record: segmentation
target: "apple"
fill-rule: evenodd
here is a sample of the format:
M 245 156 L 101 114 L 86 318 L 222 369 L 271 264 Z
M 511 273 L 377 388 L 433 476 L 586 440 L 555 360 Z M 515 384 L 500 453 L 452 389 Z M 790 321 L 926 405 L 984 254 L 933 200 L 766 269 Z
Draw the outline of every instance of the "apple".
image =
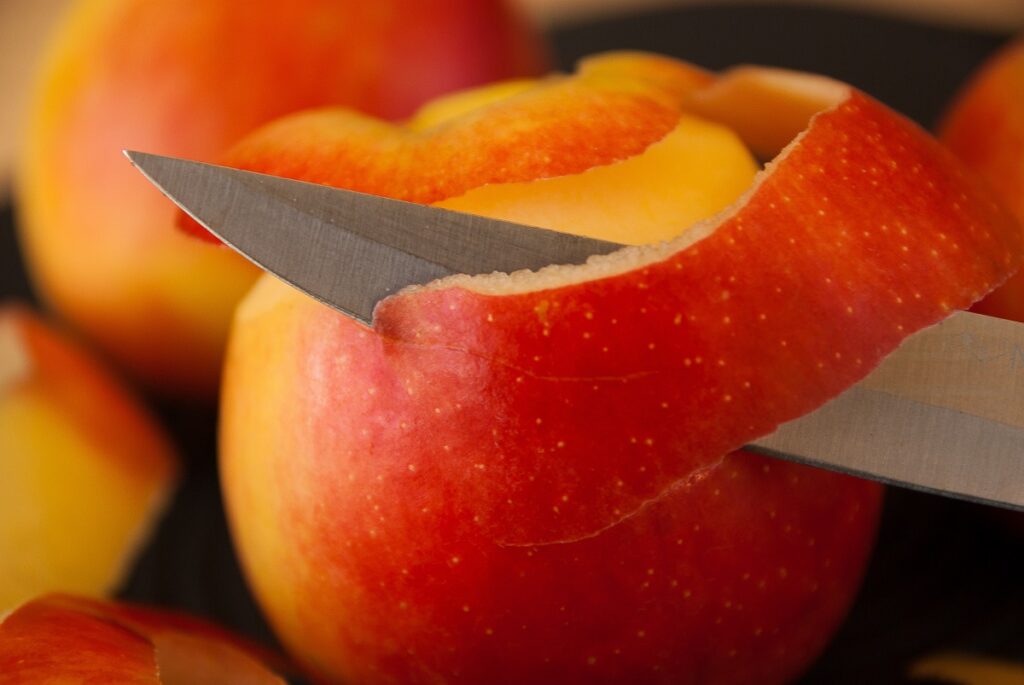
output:
M 41 597 L 21 605 L 0 620 L 0 685 L 28 684 L 103 683 L 169 685 L 284 685 L 285 681 L 270 670 L 269 666 L 283 663 L 271 654 L 217 627 L 190 617 L 154 609 L 56 594 Z
M 23 308 L 8 305 L 0 309 L 0 613 L 44 592 L 61 591 L 92 595 L 110 592 L 119 584 L 167 504 L 175 484 L 178 460 L 167 436 L 138 399 L 85 352 Z
M 278 635 L 317 683 L 780 683 L 797 676 L 824 646 L 853 600 L 875 533 L 882 489 L 876 484 L 734 450 L 819 405 L 863 377 L 909 334 L 973 303 L 1021 262 L 1022 229 L 975 178 L 925 132 L 864 94 L 824 77 L 753 67 L 715 75 L 655 55 L 611 54 L 590 59 L 573 75 L 473 91 L 428 106 L 408 129 L 337 108 L 292 115 L 251 134 L 226 157 L 239 167 L 579 231 L 611 235 L 639 244 L 586 263 L 507 275 L 458 276 L 400 292 L 378 304 L 372 328 L 355 322 L 267 276 L 236 310 L 222 394 L 221 470 L 229 521 L 247 577 Z M 701 177 L 747 178 L 722 207 L 689 196 L 722 193 Z M 742 146 L 773 160 L 758 176 Z M 707 151 L 680 165 L 675 154 L 690 144 Z
M 998 52 L 974 74 L 955 99 L 939 128 L 939 138 L 969 166 L 988 181 L 1019 219 L 1024 220 L 1024 40 L 1017 40 Z M 981 313 L 1024 322 L 1024 271 L 1019 273 L 976 305 L 973 309 Z
M 136 377 L 164 391 L 186 397 L 211 399 L 216 391 L 231 311 L 255 279 L 257 270 L 231 252 L 199 244 L 174 229 L 172 208 L 121 156 L 123 147 L 213 161 L 241 136 L 262 123 L 295 110 L 323 104 L 344 104 L 388 117 L 404 117 L 422 100 L 459 87 L 538 70 L 543 60 L 538 43 L 502 0 L 297 0 L 289 3 L 270 0 L 79 0 L 58 31 L 40 77 L 18 170 L 17 202 L 21 240 L 35 284 L 47 302 Z

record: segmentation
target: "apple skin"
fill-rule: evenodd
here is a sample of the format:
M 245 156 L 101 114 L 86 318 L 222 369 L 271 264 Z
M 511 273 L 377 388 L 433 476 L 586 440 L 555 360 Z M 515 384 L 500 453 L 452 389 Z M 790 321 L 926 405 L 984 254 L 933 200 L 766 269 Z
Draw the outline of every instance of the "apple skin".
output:
M 1022 238 L 1020 226 L 950 154 L 914 125 L 856 90 L 817 77 L 752 68 L 729 73 L 663 99 L 732 123 L 753 148 L 777 157 L 748 194 L 715 220 L 660 246 L 629 248 L 584 265 L 506 276 L 461 277 L 402 292 L 378 304 L 372 327 L 363 326 L 266 277 L 237 310 L 225 373 L 221 430 L 222 475 L 230 523 L 246 574 L 278 635 L 318 682 L 401 683 L 482 682 L 778 683 L 796 676 L 824 646 L 852 599 L 872 543 L 881 493 L 879 485 L 733 451 L 782 422 L 808 412 L 865 375 L 906 336 L 975 301 L 1019 265 Z M 297 119 L 272 125 L 235 148 L 247 168 L 305 173 L 307 180 L 372 177 L 395 196 L 426 186 L 456 163 L 462 178 L 516 168 L 517 157 L 546 160 L 567 140 L 566 157 L 590 154 L 567 135 L 577 114 L 590 125 L 586 99 L 567 99 L 551 118 L 520 110 L 543 153 L 516 139 L 503 151 L 482 115 L 468 117 L 475 131 L 447 150 L 465 151 L 476 134 L 488 155 L 423 154 L 436 140 L 392 147 L 393 156 L 366 154 L 386 136 L 371 124 L 340 115 L 343 126 L 309 156 Z M 639 128 L 657 139 L 657 115 Z M 408 164 L 420 154 L 435 167 Z M 424 177 L 402 176 L 413 165 Z
M 178 470 L 178 458 L 166 434 L 140 401 L 94 359 L 24 308 L 8 305 L 0 309 L 0 613 L 38 594 L 57 591 L 96 595 L 115 590 L 171 497 Z
M 738 452 L 688 473 L 617 523 L 567 539 L 520 540 L 552 511 L 568 513 L 586 496 L 570 478 L 613 473 L 621 477 L 598 490 L 610 502 L 644 466 L 619 471 L 611 465 L 616 451 L 630 448 L 666 459 L 674 449 L 644 444 L 668 409 L 637 407 L 639 446 L 623 422 L 634 420 L 614 396 L 624 380 L 533 379 L 496 378 L 485 363 L 455 351 L 392 344 L 270 279 L 261 282 L 242 306 L 231 346 L 225 387 L 222 470 L 233 532 L 249 578 L 276 631 L 317 682 L 660 683 L 776 683 L 795 677 L 820 650 L 847 611 L 872 546 L 882 489 L 874 483 Z M 571 499 L 543 503 L 531 519 L 516 511 L 498 531 L 490 514 L 515 498 L 543 498 L 527 489 L 549 475 L 536 470 L 532 455 L 567 467 L 560 481 Z M 529 414 L 504 413 L 496 394 L 533 399 Z M 609 428 L 593 438 L 576 433 L 586 421 Z M 590 457 L 589 473 L 567 462 L 576 455 Z M 398 379 L 420 378 L 411 397 Z M 581 405 L 571 385 L 595 398 Z
M 939 138 L 971 168 L 987 180 L 1017 217 L 1024 222 L 1024 40 L 1019 39 L 1001 50 L 980 68 L 957 95 L 939 128 Z M 976 305 L 973 310 L 989 315 L 1024 322 L 1024 271 L 1019 273 Z
M 217 627 L 192 617 L 160 610 L 57 594 L 40 597 L 22 605 L 0 620 L 0 685 L 38 685 L 66 683 L 119 683 L 144 685 L 284 685 L 285 681 L 272 672 L 268 666 L 279 666 L 284 663 L 279 657 Z
M 212 399 L 216 391 L 231 311 L 259 272 L 237 255 L 194 242 L 174 229 L 174 210 L 120 155 L 123 147 L 214 162 L 230 144 L 258 125 L 292 111 L 324 104 L 343 104 L 387 117 L 404 117 L 423 100 L 455 88 L 539 70 L 544 61 L 538 43 L 501 0 L 391 0 L 369 3 L 358 0 L 187 0 L 165 3 L 142 0 L 82 0 L 74 6 L 52 44 L 29 115 L 27 136 L 16 174 L 20 237 L 34 283 L 48 303 L 134 376 L 163 391 L 186 397 Z

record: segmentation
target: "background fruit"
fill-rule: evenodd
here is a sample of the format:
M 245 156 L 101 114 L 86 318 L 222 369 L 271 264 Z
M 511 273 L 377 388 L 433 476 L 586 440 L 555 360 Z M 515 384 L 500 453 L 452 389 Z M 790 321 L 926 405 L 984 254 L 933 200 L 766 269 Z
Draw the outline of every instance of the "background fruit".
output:
M 939 136 L 964 162 L 991 183 L 1006 204 L 1024 222 L 1024 40 L 1018 40 L 997 53 L 973 75 L 957 96 L 940 127 Z M 982 313 L 1024 322 L 1024 272 L 1018 272 L 1012 279 L 973 308 Z
M 214 159 L 230 144 L 257 125 L 294 110 L 329 103 L 344 104 L 388 117 L 406 116 L 421 100 L 458 87 L 536 70 L 541 62 L 539 46 L 500 0 L 396 0 L 368 3 L 357 0 L 187 0 L 167 3 L 142 0 L 84 0 L 75 6 L 56 38 L 35 98 L 19 174 L 18 201 L 22 241 L 35 282 L 47 301 L 138 377 L 167 390 L 195 397 L 210 397 L 216 387 L 230 312 L 256 276 L 256 269 L 234 254 L 191 241 L 172 228 L 173 209 L 119 154 L 123 147 L 200 159 Z
M 126 574 L 169 498 L 177 468 L 175 456 L 165 435 L 140 403 L 85 354 L 25 310 L 8 306 L 0 310 L 0 614 L 39 593 L 61 591 L 94 595 L 113 591 Z

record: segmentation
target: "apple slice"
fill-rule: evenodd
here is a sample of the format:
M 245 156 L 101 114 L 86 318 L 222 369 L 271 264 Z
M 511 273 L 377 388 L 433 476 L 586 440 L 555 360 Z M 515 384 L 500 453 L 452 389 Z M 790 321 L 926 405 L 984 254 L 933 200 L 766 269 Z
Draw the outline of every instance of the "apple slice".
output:
M 140 403 L 100 366 L 25 310 L 11 306 L 0 309 L 0 612 L 42 592 L 65 591 L 94 595 L 109 592 L 120 582 L 167 502 L 175 481 L 177 462 L 168 438 Z
M 691 216 L 629 215 L 630 229 L 676 225 L 677 238 L 628 248 L 579 266 L 553 266 L 536 273 L 455 277 L 401 292 L 379 304 L 373 327 L 363 326 L 266 277 L 237 310 L 225 375 L 221 432 L 223 481 L 231 526 L 247 573 L 277 632 L 317 678 L 365 683 L 458 681 L 479 682 L 781 683 L 796 676 L 822 647 L 849 605 L 872 543 L 881 490 L 876 484 L 732 451 L 784 421 L 811 410 L 864 376 L 907 335 L 978 299 L 1019 265 L 1023 235 L 1014 220 L 952 156 L 917 127 L 859 91 L 822 77 L 754 67 L 714 75 L 660 58 L 631 54 L 598 57 L 577 75 L 553 78 L 411 132 L 344 112 L 319 111 L 279 121 L 242 142 L 229 159 L 237 166 L 425 202 L 458 201 L 470 212 L 536 202 L 546 220 L 583 228 L 578 202 L 552 201 L 547 188 L 578 183 L 576 196 L 603 198 L 623 184 L 644 183 L 660 149 L 690 116 L 734 131 L 749 148 L 773 161 L 725 210 L 691 226 Z
M 266 664 L 283 664 L 276 656 L 221 629 L 191 617 L 139 607 L 84 599 L 65 595 L 49 595 L 23 604 L 0 621 L 0 684 L 117 683 L 148 685 L 283 685 L 285 681 L 273 673 Z

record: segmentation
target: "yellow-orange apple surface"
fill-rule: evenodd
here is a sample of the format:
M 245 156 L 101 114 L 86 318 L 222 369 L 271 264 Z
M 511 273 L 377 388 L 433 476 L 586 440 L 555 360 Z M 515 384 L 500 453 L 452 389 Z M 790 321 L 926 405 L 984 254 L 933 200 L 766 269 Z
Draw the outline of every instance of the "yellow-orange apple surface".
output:
M 907 335 L 978 299 L 1020 263 L 1021 229 L 953 157 L 917 127 L 860 92 L 822 77 L 761 68 L 738 69 L 718 76 L 655 55 L 613 54 L 587 60 L 575 74 L 463 93 L 431 104 L 402 128 L 341 109 L 288 116 L 245 138 L 226 159 L 236 166 L 637 243 L 583 265 L 508 275 L 460 276 L 402 292 L 378 304 L 372 328 L 354 322 L 267 276 L 238 308 L 227 360 L 222 410 L 222 473 L 229 518 L 245 570 L 276 631 L 316 681 L 362 683 L 779 683 L 798 675 L 824 646 L 852 600 L 873 541 L 881 492 L 877 484 L 734 451 L 779 423 L 809 411 L 865 375 Z M 774 161 L 759 176 L 748 149 Z
M 231 252 L 188 239 L 173 227 L 173 210 L 121 155 L 123 147 L 212 161 L 253 127 L 294 110 L 325 104 L 344 104 L 387 117 L 405 116 L 423 99 L 460 87 L 537 70 L 541 61 L 539 46 L 501 0 L 174 0 L 79 0 L 65 20 L 45 64 L 28 120 L 30 124 L 18 173 L 18 203 L 22 242 L 34 282 L 46 300 L 135 375 L 165 390 L 195 397 L 210 397 L 216 388 L 231 311 L 257 275 L 255 269 Z
M 1020 220 L 1024 221 L 1024 40 L 1018 40 L 1004 48 L 979 69 L 958 95 L 940 127 L 940 138 L 969 166 L 991 183 L 1006 204 Z M 978 304 L 974 310 L 987 314 L 1024 322 L 1024 272 L 1020 272 Z
M 24 309 L 8 306 L 0 309 L 0 613 L 42 592 L 63 591 L 93 595 L 108 592 L 120 581 L 170 495 L 178 462 L 161 428 L 132 395 L 86 354 Z
M 55 594 L 41 597 L 25 603 L 0 619 L 0 685 L 61 685 L 87 683 L 115 683 L 125 685 L 284 685 L 285 681 L 273 673 L 268 666 L 280 664 L 280 659 L 213 625 L 187 616 L 149 608 Z

